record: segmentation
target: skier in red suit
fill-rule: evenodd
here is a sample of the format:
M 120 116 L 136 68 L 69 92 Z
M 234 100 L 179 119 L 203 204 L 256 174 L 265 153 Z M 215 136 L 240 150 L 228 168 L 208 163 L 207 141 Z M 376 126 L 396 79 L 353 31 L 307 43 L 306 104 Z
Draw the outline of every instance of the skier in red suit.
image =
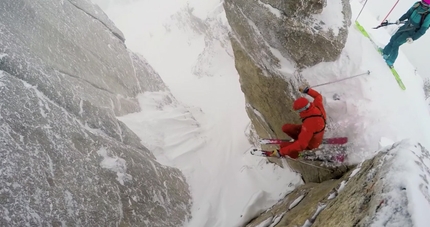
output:
M 294 159 L 298 158 L 300 152 L 304 150 L 311 150 L 319 147 L 323 139 L 326 122 L 326 113 L 323 104 L 323 99 L 320 93 L 308 87 L 300 88 L 300 92 L 307 94 L 313 98 L 313 102 L 309 102 L 305 97 L 301 97 L 294 101 L 293 108 L 295 111 L 299 112 L 302 124 L 284 124 L 282 127 L 282 131 L 286 133 L 290 137 L 295 141 L 280 143 L 280 151 L 276 150 L 269 156 L 288 156 Z

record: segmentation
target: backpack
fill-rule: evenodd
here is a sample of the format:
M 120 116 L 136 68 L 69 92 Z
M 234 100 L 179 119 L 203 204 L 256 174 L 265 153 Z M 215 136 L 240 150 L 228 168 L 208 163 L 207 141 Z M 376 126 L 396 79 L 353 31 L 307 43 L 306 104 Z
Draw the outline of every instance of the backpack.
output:
M 416 31 L 420 29 L 422 26 L 426 18 L 429 13 L 429 12 L 427 9 L 421 16 L 421 18 L 419 26 L 416 30 Z M 423 4 L 422 3 L 421 1 L 416 3 L 415 3 L 413 7 L 415 8 L 413 9 L 416 9 Z
M 317 115 L 311 115 L 306 117 L 302 119 L 302 124 L 306 119 L 314 117 L 321 117 L 324 121 L 324 125 L 323 129 L 320 130 L 320 131 L 312 133 L 315 135 L 324 131 L 325 131 L 326 126 L 327 122 L 326 124 L 326 119 L 324 117 L 320 108 L 319 107 L 315 107 L 320 111 L 321 114 Z

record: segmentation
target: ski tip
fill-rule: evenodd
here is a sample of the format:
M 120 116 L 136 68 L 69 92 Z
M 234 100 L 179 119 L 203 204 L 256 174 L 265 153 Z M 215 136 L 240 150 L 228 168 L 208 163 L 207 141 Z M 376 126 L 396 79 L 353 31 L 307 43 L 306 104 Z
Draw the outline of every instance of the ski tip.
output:
M 258 151 L 258 149 L 257 149 L 253 148 L 255 149 L 250 150 L 250 152 L 252 155 L 256 155 Z

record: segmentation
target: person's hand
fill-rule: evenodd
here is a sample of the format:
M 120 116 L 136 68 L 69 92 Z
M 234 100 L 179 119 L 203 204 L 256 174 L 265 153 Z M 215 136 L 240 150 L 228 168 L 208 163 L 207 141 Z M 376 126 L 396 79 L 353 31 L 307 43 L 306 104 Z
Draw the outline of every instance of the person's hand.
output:
M 399 21 L 398 19 L 395 23 L 398 25 L 401 23 L 400 19 Z
M 410 37 L 406 39 L 407 43 L 412 44 L 413 43 L 413 39 Z
M 302 93 L 307 93 L 309 89 L 309 86 L 303 85 L 299 87 L 299 91 Z
M 276 148 L 273 152 L 267 151 L 265 153 L 266 156 L 269 157 L 277 157 L 279 158 L 280 156 L 279 152 Z

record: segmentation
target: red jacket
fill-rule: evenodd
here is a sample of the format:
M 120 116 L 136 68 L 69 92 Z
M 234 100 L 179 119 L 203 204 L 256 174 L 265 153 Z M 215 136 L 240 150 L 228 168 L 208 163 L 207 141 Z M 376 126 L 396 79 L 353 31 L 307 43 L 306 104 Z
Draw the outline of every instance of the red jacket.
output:
M 323 139 L 324 134 L 326 114 L 325 110 L 323 106 L 323 99 L 321 95 L 316 91 L 310 88 L 307 93 L 310 96 L 314 98 L 314 101 L 310 103 L 310 107 L 306 110 L 301 112 L 300 115 L 302 122 L 301 129 L 297 140 L 290 144 L 280 149 L 280 154 L 282 155 L 291 154 L 296 154 L 291 156 L 297 156 L 300 151 L 314 149 L 319 147 Z

